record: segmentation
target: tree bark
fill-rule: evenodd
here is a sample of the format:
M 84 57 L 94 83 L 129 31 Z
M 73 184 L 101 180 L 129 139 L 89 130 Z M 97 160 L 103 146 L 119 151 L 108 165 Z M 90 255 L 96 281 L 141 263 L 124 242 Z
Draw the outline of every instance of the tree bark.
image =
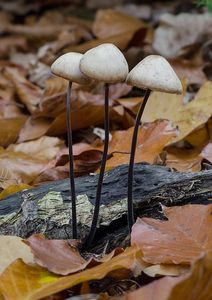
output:
M 67 239 L 72 236 L 71 221 L 71 209 L 69 195 L 69 180 L 67 179 L 42 185 L 36 188 L 20 192 L 0 201 L 0 234 L 15 235 L 20 236 L 25 238 L 34 233 L 42 233 L 51 238 Z M 134 177 L 133 196 L 136 215 L 159 218 L 163 218 L 161 211 L 161 205 L 183 205 L 189 203 L 198 203 L 207 204 L 212 197 L 212 170 L 204 171 L 197 173 L 186 173 L 172 172 L 169 168 L 140 163 L 135 165 Z M 102 191 L 102 204 L 100 209 L 99 226 L 97 234 L 97 240 L 101 240 L 108 236 L 113 243 L 119 243 L 122 238 L 127 236 L 127 220 L 126 216 L 127 210 L 127 173 L 128 169 L 127 165 L 122 165 L 106 173 L 104 179 L 104 183 Z M 91 224 L 92 216 L 95 200 L 95 195 L 98 175 L 91 175 L 77 178 L 76 179 L 77 209 L 78 227 L 79 237 L 84 238 L 88 233 Z

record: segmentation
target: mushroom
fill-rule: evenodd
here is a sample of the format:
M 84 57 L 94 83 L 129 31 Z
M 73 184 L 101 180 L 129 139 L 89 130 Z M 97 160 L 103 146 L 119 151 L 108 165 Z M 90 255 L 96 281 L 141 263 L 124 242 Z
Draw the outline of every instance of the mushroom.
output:
M 136 117 L 135 125 L 132 140 L 130 158 L 128 174 L 128 225 L 130 232 L 134 222 L 133 195 L 133 172 L 135 155 L 137 139 L 138 131 L 141 118 L 150 95 L 151 91 L 159 91 L 169 93 L 178 94 L 182 94 L 182 86 L 181 82 L 172 68 L 168 61 L 164 58 L 160 56 L 156 55 L 150 55 L 145 58 L 132 69 L 129 73 L 127 77 L 126 82 L 131 85 L 146 90 L 144 98 L 139 109 L 139 111 Z
M 107 157 L 108 148 L 109 140 L 109 84 L 113 83 L 124 82 L 126 79 L 128 72 L 128 65 L 126 60 L 124 56 L 118 48 L 114 45 L 109 43 L 105 43 L 98 46 L 87 51 L 83 56 L 80 62 L 80 68 L 83 73 L 90 78 L 105 83 L 105 117 L 104 124 L 105 132 L 104 147 L 102 159 L 98 181 L 95 204 L 94 213 L 93 217 L 90 231 L 85 244 L 85 248 L 89 247 L 91 244 L 95 235 L 98 219 L 101 197 L 101 193 L 105 169 Z
M 88 84 L 92 81 L 80 71 L 79 64 L 81 59 L 83 55 L 79 53 L 71 52 L 63 55 L 56 59 L 52 65 L 51 68 L 52 73 L 58 76 L 68 80 L 67 97 L 66 101 L 67 111 L 66 120 L 67 118 L 67 135 L 68 139 L 69 157 L 70 184 L 70 188 L 72 204 L 72 228 L 73 238 L 76 239 L 77 237 L 77 227 L 76 204 L 76 198 L 74 178 L 74 167 L 73 156 L 72 141 L 71 118 L 71 92 L 72 82 L 75 82 L 79 84 Z

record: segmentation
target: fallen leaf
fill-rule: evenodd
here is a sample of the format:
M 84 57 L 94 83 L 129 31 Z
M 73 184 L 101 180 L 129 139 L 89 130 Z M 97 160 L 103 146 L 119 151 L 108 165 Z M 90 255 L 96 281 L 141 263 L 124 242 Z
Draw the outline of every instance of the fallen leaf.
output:
M 110 9 L 109 9 L 98 10 L 92 27 L 92 30 L 94 34 L 97 38 L 102 39 L 108 38 L 112 36 L 118 35 L 129 31 L 136 32 L 139 28 L 148 26 L 145 23 L 140 20 L 123 13 Z
M 6 269 L 0 277 L 0 293 L 7 299 L 26 300 L 34 300 L 46 297 L 69 288 L 78 284 L 91 280 L 102 279 L 109 273 L 116 270 L 129 269 L 137 275 L 143 270 L 142 254 L 137 247 L 130 247 L 122 253 L 114 257 L 110 260 L 92 268 L 76 274 L 60 277 L 55 275 L 40 267 L 27 265 L 20 259 L 17 260 Z
M 13 194 L 23 190 L 29 189 L 32 187 L 26 184 L 21 184 L 17 185 L 13 184 L 14 185 L 10 185 L 7 187 L 1 192 L 0 193 L 0 200 L 5 198 Z
M 8 146 L 7 150 L 16 153 L 16 152 L 20 152 L 24 153 L 41 160 L 49 160 L 54 159 L 59 151 L 60 150 L 64 147 L 64 141 L 56 137 L 54 137 L 42 136 L 42 137 L 36 140 L 32 141 L 30 141 L 18 144 L 12 144 Z
M 154 264 L 162 263 L 169 264 L 173 263 L 176 264 L 190 264 L 200 256 L 203 252 L 212 250 L 212 232 L 209 224 L 210 224 L 212 215 L 211 213 L 212 205 L 185 205 L 187 206 L 175 207 L 163 207 L 163 211 L 168 220 L 169 221 L 164 221 L 147 218 L 138 218 L 132 230 L 131 239 L 131 243 L 139 246 L 144 254 L 144 261 Z
M 203 149 L 200 154 L 201 157 L 207 160 L 211 163 L 212 163 L 212 144 L 210 141 Z
M 109 254 L 105 255 L 102 257 L 98 257 L 98 255 L 92 255 L 86 260 L 81 256 L 77 248 L 79 241 L 75 240 L 52 240 L 46 239 L 43 235 L 39 234 L 35 234 L 23 241 L 30 247 L 33 254 L 35 262 L 40 266 L 46 268 L 50 271 L 56 274 L 62 275 L 66 275 L 80 271 L 88 267 L 90 268 L 101 263 L 105 263 L 124 251 L 122 248 L 118 248 L 113 251 Z M 58 259 L 55 262 L 55 257 Z
M 9 37 L 4 37 L 0 38 L 0 56 L 1 58 L 5 57 L 9 57 L 8 56 L 12 51 L 17 50 L 15 51 L 19 50 L 26 51 L 27 47 L 27 42 L 25 38 L 21 36 L 7 36 Z
M 185 47 L 199 42 L 203 42 L 207 38 L 207 34 L 210 35 L 212 31 L 212 21 L 210 13 L 199 14 L 183 13 L 177 15 L 167 14 L 162 14 L 159 20 L 160 24 L 158 28 L 155 31 L 153 46 L 157 53 L 170 58 L 175 57 L 180 54 L 180 50 Z M 197 30 L 192 30 L 195 28 Z
M 86 260 L 81 256 L 76 246 L 76 240 L 51 240 L 45 239 L 43 235 L 38 234 L 34 234 L 25 241 L 30 247 L 34 255 L 35 261 L 37 264 L 48 269 L 50 271 L 56 274 L 65 275 L 79 271 L 85 268 L 87 264 Z
M 187 104 L 182 104 L 183 96 L 171 95 L 163 93 L 154 92 L 150 97 L 146 106 L 142 120 L 145 122 L 151 122 L 157 119 L 165 118 L 173 122 L 173 124 L 179 128 L 179 135 L 171 143 L 175 143 L 183 139 L 187 140 L 186 139 L 187 136 L 202 126 L 207 123 L 212 114 L 211 98 L 212 96 L 212 82 L 206 82 L 200 89 L 193 100 Z
M 187 84 L 197 84 L 201 85 L 205 83 L 206 81 L 206 77 L 204 73 L 201 65 L 199 66 L 194 65 L 191 61 L 187 60 L 177 59 L 173 59 L 168 61 L 170 62 L 176 73 L 180 79 L 187 79 Z
M 189 266 L 188 265 L 184 265 L 162 264 L 156 265 L 158 264 L 154 265 L 152 265 L 148 267 L 146 267 L 143 271 L 145 274 L 151 277 L 166 276 L 178 276 L 188 272 L 189 268 Z
M 196 172 L 201 171 L 201 166 L 202 158 L 198 149 L 182 149 L 175 147 L 169 147 L 166 149 L 167 153 L 165 163 L 167 167 L 169 167 L 181 172 Z
M 24 103 L 31 114 L 36 110 L 39 105 L 42 94 L 42 90 L 37 86 L 33 84 L 25 78 L 22 72 L 17 68 L 15 68 L 7 67 L 5 71 L 7 77 L 11 80 L 15 87 L 17 93 L 21 101 Z
M 47 118 L 38 118 L 34 119 L 31 117 L 30 116 L 22 128 L 19 133 L 19 137 L 18 138 L 17 143 L 20 143 L 36 139 L 41 137 L 46 134 L 46 133 L 50 127 L 52 122 L 52 120 Z
M 34 262 L 34 258 L 29 246 L 25 245 L 20 237 L 12 236 L 0 236 L 0 274 L 13 262 L 18 258 L 22 258 L 25 263 L 32 263 Z
M 18 136 L 25 123 L 27 119 L 27 115 L 23 115 L 15 118 L 10 118 L 0 119 L 0 128 L 4 129 L 5 130 L 1 130 L 0 141 L 0 146 L 2 146 L 6 147 L 12 143 L 16 142 L 16 141 L 18 138 Z
M 75 46 L 67 47 L 66 50 L 68 52 L 74 51 L 75 52 L 84 53 L 90 49 L 104 43 L 111 43 L 118 47 L 121 51 L 124 51 L 131 43 L 137 34 L 138 37 L 139 35 L 139 44 L 143 44 L 142 43 L 146 35 L 146 28 L 142 28 L 135 31 L 131 31 L 131 30 L 120 34 L 111 36 L 107 38 L 101 39 L 95 39 Z
M 144 123 L 139 130 L 138 135 L 137 145 L 135 158 L 135 162 L 140 162 L 145 161 L 150 163 L 154 163 L 157 156 L 161 153 L 163 149 L 166 145 L 168 143 L 177 136 L 177 131 L 168 120 L 160 120 L 152 123 Z M 114 156 L 107 161 L 107 168 L 113 168 L 116 166 L 129 163 L 129 155 L 131 147 L 131 143 L 134 127 L 130 128 L 131 129 L 120 131 L 115 131 L 113 134 L 112 140 L 109 146 L 109 152 Z
M 10 181 L 12 181 L 12 180 L 17 184 L 24 183 L 29 184 L 45 169 L 47 164 L 49 162 L 45 160 L 41 160 L 35 157 L 33 157 L 22 152 L 17 152 L 6 150 L 0 149 L 0 170 L 4 170 L 5 173 L 9 172 L 11 176 Z
M 194 263 L 190 272 L 184 275 L 175 278 L 167 276 L 164 278 L 155 281 L 135 291 L 125 295 L 121 297 L 114 297 L 110 300 L 139 300 L 143 299 L 148 300 L 177 300 L 181 299 L 194 300 L 210 300 L 211 296 L 212 276 L 211 277 L 212 269 L 212 252 L 206 253 Z

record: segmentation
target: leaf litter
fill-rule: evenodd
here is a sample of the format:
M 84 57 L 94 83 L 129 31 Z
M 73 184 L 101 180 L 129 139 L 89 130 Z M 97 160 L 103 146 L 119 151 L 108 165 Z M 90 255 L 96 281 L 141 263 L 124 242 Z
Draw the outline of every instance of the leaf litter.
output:
M 180 96 L 154 92 L 150 96 L 140 127 L 135 162 L 161 163 L 160 156 L 165 153 L 164 165 L 183 172 L 196 172 L 203 169 L 203 162 L 212 163 L 211 151 L 212 125 L 211 96 L 212 91 L 210 70 L 211 63 L 209 42 L 211 38 L 211 14 L 195 7 L 196 13 L 181 11 L 180 4 L 173 3 L 170 7 L 155 3 L 145 6 L 134 4 L 128 7 L 120 1 L 107 1 L 108 8 L 99 7 L 99 1 L 86 0 L 86 9 L 90 20 L 73 16 L 71 9 L 80 9 L 77 2 L 69 8 L 58 5 L 58 1 L 49 1 L 53 7 L 50 11 L 44 3 L 29 3 L 22 1 L 11 1 L 10 7 L 5 3 L 1 3 L 0 22 L 2 35 L 0 39 L 0 128 L 4 128 L 0 135 L 0 175 L 1 199 L 20 190 L 31 188 L 35 184 L 67 178 L 69 174 L 66 140 L 65 99 L 67 82 L 52 75 L 49 67 L 58 56 L 69 51 L 78 51 L 82 53 L 95 46 L 105 42 L 111 42 L 118 46 L 126 55 L 131 67 L 146 56 L 156 52 L 165 56 L 174 67 L 184 86 L 184 94 Z M 210 228 L 211 220 L 211 205 L 187 205 L 182 207 L 162 208 L 168 219 L 164 221 L 146 218 L 138 219 L 131 234 L 132 245 L 125 250 L 118 248 L 100 258 L 93 253 L 85 257 L 76 241 L 48 240 L 42 235 L 33 235 L 23 242 L 19 237 L 1 236 L 0 259 L 0 299 L 39 299 L 52 296 L 56 293 L 63 298 L 61 292 L 68 289 L 72 291 L 72 295 L 78 295 L 82 292 L 99 294 L 102 299 L 156 299 L 160 300 L 191 299 L 210 299 L 212 237 Z M 103 84 L 97 83 L 84 87 L 73 84 L 73 106 L 72 115 L 74 134 L 74 172 L 77 177 L 97 171 L 100 165 L 102 152 L 102 140 L 91 133 L 95 127 L 103 128 L 104 107 Z M 107 167 L 109 169 L 128 162 L 132 132 L 136 114 L 143 97 L 141 92 L 123 83 L 111 86 L 110 103 L 110 129 L 111 137 Z M 112 294 L 109 286 L 103 294 L 89 284 L 96 281 L 100 284 L 109 279 L 115 281 L 116 285 L 128 281 L 136 291 L 132 291 L 128 288 L 126 293 L 120 297 Z M 146 286 L 140 279 L 145 274 L 154 281 Z M 83 134 L 83 130 L 87 130 L 88 134 Z M 164 278 L 154 280 L 159 276 Z

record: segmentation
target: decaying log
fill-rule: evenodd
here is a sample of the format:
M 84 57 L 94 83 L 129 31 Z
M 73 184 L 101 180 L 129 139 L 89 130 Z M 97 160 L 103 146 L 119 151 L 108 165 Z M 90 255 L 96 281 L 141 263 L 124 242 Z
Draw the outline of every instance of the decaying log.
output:
M 0 234 L 7 234 L 25 237 L 37 232 L 42 233 L 51 238 L 70 238 L 71 234 L 70 204 L 69 193 L 69 179 L 45 184 L 33 189 L 20 192 L 5 199 L 0 201 Z M 161 217 L 161 204 L 166 205 L 182 205 L 188 203 L 207 203 L 212 196 L 212 170 L 204 171 L 197 173 L 183 173 L 173 172 L 169 169 L 165 167 L 145 164 L 135 164 L 134 187 L 134 194 L 135 212 L 140 216 Z M 113 233 L 117 238 L 118 232 L 127 232 L 126 227 L 126 214 L 127 174 L 128 168 L 125 164 L 112 170 L 105 174 L 99 222 L 99 236 L 104 236 L 109 232 Z M 94 205 L 96 188 L 98 175 L 84 176 L 76 179 L 78 230 L 81 238 L 86 236 L 90 227 Z

